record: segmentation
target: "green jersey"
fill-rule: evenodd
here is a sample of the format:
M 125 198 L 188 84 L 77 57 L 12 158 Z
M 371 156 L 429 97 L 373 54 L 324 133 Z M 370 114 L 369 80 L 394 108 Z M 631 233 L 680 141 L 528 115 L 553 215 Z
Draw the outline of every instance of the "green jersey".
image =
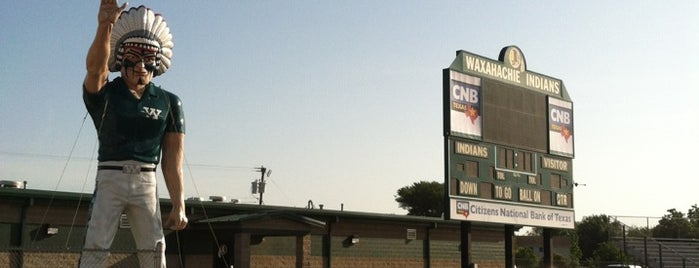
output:
M 185 133 L 184 116 L 180 99 L 176 95 L 162 89 L 150 82 L 139 100 L 130 91 L 122 79 L 118 77 L 104 86 L 98 94 L 89 94 L 83 88 L 83 100 L 98 132 L 99 146 L 98 161 L 110 161 L 135 160 L 150 163 L 159 164 L 161 148 L 165 132 L 172 132 Z

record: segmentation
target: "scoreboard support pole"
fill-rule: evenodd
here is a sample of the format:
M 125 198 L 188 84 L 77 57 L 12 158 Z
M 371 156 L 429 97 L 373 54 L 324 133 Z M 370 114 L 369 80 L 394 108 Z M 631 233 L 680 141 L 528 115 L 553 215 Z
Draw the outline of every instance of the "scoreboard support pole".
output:
M 550 228 L 544 228 L 543 231 L 543 250 L 544 248 L 543 257 L 543 267 L 546 268 L 553 268 L 553 248 L 552 231 L 554 231 Z
M 515 254 L 513 253 L 514 245 L 513 241 L 514 235 L 514 226 L 512 225 L 505 225 L 505 267 L 508 268 L 513 268 L 515 263 L 514 260 Z
M 471 229 L 471 222 L 467 221 L 462 221 L 461 224 L 460 240 L 461 262 L 461 268 L 471 268 L 471 236 L 472 238 Z

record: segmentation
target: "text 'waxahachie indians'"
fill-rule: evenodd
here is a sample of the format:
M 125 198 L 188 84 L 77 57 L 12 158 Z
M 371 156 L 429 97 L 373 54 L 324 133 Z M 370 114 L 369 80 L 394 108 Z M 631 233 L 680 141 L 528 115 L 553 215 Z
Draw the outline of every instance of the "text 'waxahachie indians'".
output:
M 0 41 L 0 118 L 0 268 L 66 267 L 359 268 L 672 268 L 699 267 L 699 206 L 695 204 L 685 213 L 673 208 L 660 217 L 655 205 L 697 199 L 683 189 L 697 188 L 685 181 L 696 145 L 690 140 L 699 132 L 694 95 L 688 96 L 673 83 L 693 88 L 695 76 L 655 69 L 667 58 L 653 54 L 685 51 L 681 70 L 696 70 L 698 60 L 682 42 L 695 46 L 699 42 L 684 29 L 697 30 L 696 3 L 663 3 L 560 3 L 517 5 L 511 3 L 413 2 L 273 2 L 131 3 L 115 0 L 94 0 L 78 4 L 20 1 L 7 2 Z M 667 99 L 635 100 L 650 94 L 645 84 L 674 91 Z M 651 48 L 654 38 L 667 40 L 665 49 Z M 677 126 L 676 116 L 683 120 L 682 134 L 664 126 Z M 648 190 L 648 175 L 663 181 Z M 78 130 L 72 129 L 76 115 L 84 114 Z M 627 12 L 645 18 L 629 24 Z M 648 31 L 641 36 L 628 30 L 630 26 Z M 611 60 L 628 52 L 635 57 Z M 76 131 L 73 146 L 51 147 L 69 143 Z M 54 177 L 49 170 L 55 165 L 60 170 Z M 652 141 L 664 152 L 653 151 Z M 624 93 L 624 85 L 637 91 Z M 52 88 L 50 92 L 30 88 Z

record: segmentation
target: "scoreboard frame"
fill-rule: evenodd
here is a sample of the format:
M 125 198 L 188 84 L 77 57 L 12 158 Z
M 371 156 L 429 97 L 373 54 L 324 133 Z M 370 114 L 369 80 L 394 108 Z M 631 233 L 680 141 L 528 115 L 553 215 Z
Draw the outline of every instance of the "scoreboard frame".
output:
M 497 61 L 460 50 L 449 68 L 443 69 L 443 92 L 445 175 L 445 219 L 567 229 L 574 229 L 573 182 L 572 161 L 574 157 L 573 104 L 562 80 L 526 70 L 525 57 L 517 46 L 508 46 L 501 50 Z

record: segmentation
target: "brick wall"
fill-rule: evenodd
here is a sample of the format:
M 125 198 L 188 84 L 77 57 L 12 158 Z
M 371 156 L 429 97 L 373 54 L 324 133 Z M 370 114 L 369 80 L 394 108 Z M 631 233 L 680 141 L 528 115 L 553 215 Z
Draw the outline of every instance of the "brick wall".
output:
M 359 267 L 366 268 L 424 268 L 424 261 L 420 258 L 397 258 L 385 257 L 381 258 L 377 257 L 366 257 L 361 256 L 357 257 L 334 257 L 332 268 L 355 268 Z

